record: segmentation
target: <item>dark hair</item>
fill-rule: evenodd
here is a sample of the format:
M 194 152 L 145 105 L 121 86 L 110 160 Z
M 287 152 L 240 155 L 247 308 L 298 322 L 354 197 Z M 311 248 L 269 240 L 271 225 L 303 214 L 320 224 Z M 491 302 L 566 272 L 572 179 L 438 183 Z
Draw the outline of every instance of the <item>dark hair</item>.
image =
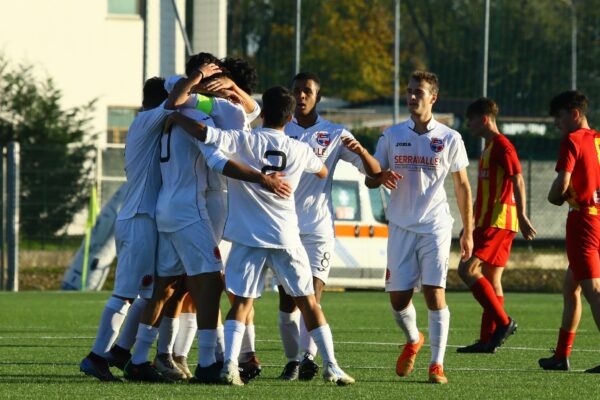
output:
M 209 53 L 205 53 L 201 52 L 190 57 L 186 64 L 185 70 L 187 77 L 193 72 L 199 69 L 201 65 L 211 63 L 217 64 L 217 65 L 221 66 L 220 60 L 213 55 Z
M 317 85 L 317 92 L 320 92 L 321 82 L 319 78 L 315 73 L 309 72 L 300 72 L 293 77 L 291 83 L 293 87 L 294 82 L 299 81 L 305 81 L 310 80 L 314 81 Z
M 470 104 L 466 110 L 466 114 L 467 118 L 487 116 L 491 116 L 495 120 L 499 112 L 499 108 L 495 101 L 489 98 L 481 97 Z
M 576 108 L 584 117 L 587 113 L 589 102 L 587 96 L 581 92 L 576 90 L 568 90 L 557 95 L 550 101 L 549 110 L 549 114 L 554 117 L 558 115 L 561 110 L 565 110 L 570 111 Z
M 289 118 L 293 113 L 296 106 L 296 102 L 289 90 L 281 86 L 276 86 L 270 88 L 263 93 L 262 98 L 263 106 L 262 110 L 263 120 L 263 125 L 271 127 L 282 127 L 287 123 Z
M 436 95 L 439 91 L 439 82 L 438 78 L 436 74 L 428 71 L 417 70 L 411 74 L 410 78 L 420 83 L 420 82 L 424 81 L 430 84 L 432 93 Z
M 148 109 L 154 108 L 160 105 L 164 101 L 168 98 L 168 93 L 164 87 L 165 83 L 165 79 L 160 77 L 152 77 L 147 80 L 144 84 L 143 89 L 143 103 L 142 101 L 143 108 Z
M 258 82 L 258 78 L 256 70 L 249 62 L 241 58 L 231 57 L 227 57 L 221 60 L 223 66 L 228 72 L 232 80 L 244 91 L 249 94 L 251 94 L 256 90 Z

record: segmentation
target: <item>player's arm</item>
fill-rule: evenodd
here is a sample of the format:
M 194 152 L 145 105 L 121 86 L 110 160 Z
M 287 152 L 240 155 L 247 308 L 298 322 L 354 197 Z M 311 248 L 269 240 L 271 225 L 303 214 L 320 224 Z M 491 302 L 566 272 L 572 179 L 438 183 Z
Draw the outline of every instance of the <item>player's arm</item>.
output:
M 181 126 L 186 132 L 195 138 L 202 142 L 206 142 L 207 127 L 205 124 L 196 121 L 178 112 L 173 112 L 166 118 L 164 132 L 170 132 L 174 124 Z
M 463 233 L 460 238 L 461 254 L 462 261 L 466 261 L 471 257 L 473 249 L 473 214 L 471 190 L 466 169 L 465 167 L 456 172 L 452 172 L 455 193 L 459 210 L 463 225 Z
M 205 85 L 203 85 L 203 89 L 223 95 L 228 98 L 235 98 L 244 109 L 247 114 L 251 114 L 255 110 L 256 104 L 250 95 L 236 85 L 234 81 L 227 77 L 220 77 L 209 82 Z
M 255 170 L 244 164 L 229 159 L 223 167 L 222 174 L 228 177 L 249 182 L 258 183 L 263 187 L 282 198 L 288 198 L 292 193 L 292 189 L 288 182 L 280 178 L 286 175 L 285 173 L 277 172 L 270 174 L 264 174 Z
M 192 88 L 200 83 L 201 80 L 209 77 L 216 73 L 222 72 L 217 65 L 211 63 L 201 65 L 197 71 L 193 71 L 187 78 L 180 79 L 175 85 L 168 98 L 165 104 L 165 108 L 168 109 L 173 110 L 184 105 L 188 99 Z
M 354 153 L 360 156 L 365 171 L 367 176 L 377 176 L 381 172 L 381 168 L 379 163 L 355 138 L 348 136 L 341 138 L 343 145 Z
M 323 179 L 326 177 L 327 177 L 328 171 L 327 167 L 323 164 L 323 165 L 320 171 L 316 172 L 315 174 L 318 178 Z
M 560 170 L 557 176 L 553 182 L 547 197 L 549 202 L 555 205 L 559 206 L 563 204 L 568 198 L 568 188 L 570 183 L 571 177 L 571 173 L 564 170 Z
M 526 240 L 531 240 L 535 237 L 537 233 L 526 214 L 526 197 L 525 186 L 522 174 L 518 173 L 510 177 L 513 184 L 513 191 L 514 193 L 518 219 L 521 232 L 523 236 Z
M 393 190 L 397 188 L 399 180 L 403 179 L 403 176 L 394 171 L 388 170 L 384 170 L 373 176 L 366 176 L 365 181 L 365 185 L 369 188 L 376 188 L 382 185 L 388 189 Z

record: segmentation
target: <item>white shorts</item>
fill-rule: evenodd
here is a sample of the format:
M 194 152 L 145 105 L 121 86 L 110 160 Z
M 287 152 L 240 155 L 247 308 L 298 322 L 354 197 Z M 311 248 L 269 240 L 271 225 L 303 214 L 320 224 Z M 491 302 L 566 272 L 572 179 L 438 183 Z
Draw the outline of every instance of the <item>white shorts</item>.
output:
M 222 263 L 220 253 L 215 241 L 213 232 L 209 222 L 206 220 L 200 220 L 176 232 L 159 232 L 157 268 L 157 275 L 161 277 L 166 277 L 186 274 L 192 276 L 204 273 L 217 272 L 222 270 Z
M 228 202 L 227 195 L 227 191 L 217 190 L 207 190 L 205 195 L 208 214 L 215 236 L 216 243 L 219 244 L 222 239 L 228 211 L 227 208 Z
M 149 299 L 152 295 L 154 279 L 158 232 L 156 226 L 155 220 L 146 214 L 138 214 L 134 217 L 124 220 L 117 220 L 115 224 L 115 241 L 118 261 L 117 266 L 113 294 L 120 297 L 129 298 L 134 298 L 138 296 Z
M 260 297 L 264 287 L 264 283 L 267 267 L 271 268 L 274 274 L 287 293 L 294 298 L 314 294 L 312 278 L 308 264 L 308 259 L 305 249 L 301 246 L 296 248 L 280 249 L 250 247 L 234 242 L 229 255 L 225 272 L 226 290 L 239 297 L 252 298 Z
M 301 236 L 303 245 L 307 253 L 310 265 L 312 276 L 318 278 L 326 284 L 328 279 L 333 253 L 335 246 L 335 241 L 325 241 L 317 242 L 313 241 L 307 242 L 305 237 Z
M 388 256 L 385 285 L 386 292 L 408 290 L 420 287 L 421 284 L 445 288 L 448 268 L 451 239 L 451 229 L 444 230 L 429 234 L 419 234 L 400 228 L 394 224 L 390 224 L 387 251 Z

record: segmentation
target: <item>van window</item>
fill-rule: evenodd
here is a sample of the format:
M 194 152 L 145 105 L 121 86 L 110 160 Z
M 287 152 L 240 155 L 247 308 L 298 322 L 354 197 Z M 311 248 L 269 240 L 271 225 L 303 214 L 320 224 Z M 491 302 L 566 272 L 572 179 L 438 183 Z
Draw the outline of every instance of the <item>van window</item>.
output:
M 385 210 L 389 202 L 390 193 L 382 187 L 377 187 L 379 188 L 369 189 L 369 193 L 370 201 L 374 219 L 379 222 L 384 223 L 388 223 L 385 213 Z
M 361 214 L 359 198 L 359 187 L 358 182 L 354 181 L 334 180 L 332 187 L 333 210 L 335 219 L 339 221 L 359 221 L 361 217 Z

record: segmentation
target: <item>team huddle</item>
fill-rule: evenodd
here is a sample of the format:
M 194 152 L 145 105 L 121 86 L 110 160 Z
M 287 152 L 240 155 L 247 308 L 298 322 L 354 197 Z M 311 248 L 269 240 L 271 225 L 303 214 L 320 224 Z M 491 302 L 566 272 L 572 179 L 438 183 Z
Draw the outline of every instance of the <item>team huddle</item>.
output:
M 267 268 L 272 271 L 279 288 L 279 328 L 286 361 L 280 380 L 312 380 L 320 371 L 324 380 L 344 386 L 356 381 L 339 367 L 335 353 L 332 333 L 320 304 L 329 273 L 328 262 L 335 244 L 331 189 L 334 171 L 339 159 L 353 164 L 371 189 L 383 185 L 391 194 L 386 213 L 389 224 L 385 289 L 389 294 L 393 317 L 407 338 L 396 365 L 398 376 L 409 375 L 426 337 L 419 331 L 412 296 L 420 287 L 428 309 L 430 358 L 428 382 L 448 383 L 443 367 L 450 320 L 445 294 L 453 222 L 443 185 L 447 175 L 451 173 L 462 223 L 460 275 L 483 308 L 480 340 L 457 351 L 461 353 L 494 353 L 517 328 L 517 323 L 504 311 L 501 275 L 518 228 L 528 241 L 537 234 L 526 214 L 525 189 L 516 150 L 496 126 L 498 107 L 491 99 L 478 99 L 466 110 L 470 130 L 487 141 L 480 159 L 476 201 L 473 207 L 467 172 L 468 157 L 460 134 L 434 119 L 432 109 L 440 88 L 435 73 L 415 71 L 407 85 L 408 120 L 385 129 L 372 156 L 344 127 L 321 118 L 316 111 L 322 84 L 314 73 L 299 73 L 291 79 L 291 90 L 278 85 L 262 93 L 262 109 L 251 96 L 256 84 L 256 72 L 245 60 L 230 58 L 220 60 L 208 53 L 200 53 L 187 60 L 185 77 L 151 78 L 144 84 L 142 109 L 128 130 L 125 153 L 127 195 L 115 226 L 118 262 L 114 291 L 105 306 L 92 350 L 81 362 L 80 371 L 104 381 L 120 381 L 109 368 L 119 367 L 127 380 L 166 383 L 187 379 L 190 383 L 244 385 L 261 374 L 262 367 L 256 354 L 253 304 L 263 291 Z M 543 369 L 569 369 L 568 358 L 581 312 L 579 296 L 582 287 L 600 328 L 600 199 L 600 135 L 586 126 L 587 99 L 578 92 L 565 92 L 552 101 L 551 112 L 565 136 L 549 201 L 559 205 L 568 200 L 567 249 L 570 264 L 565 282 L 565 300 L 570 292 L 574 306 L 565 308 L 556 352 L 551 358 L 539 360 Z M 192 374 L 186 359 L 196 337 L 199 361 Z M 232 243 L 226 265 L 222 264 L 219 247 L 223 239 Z M 225 290 L 232 306 L 222 319 L 219 300 Z M 157 339 L 157 354 L 150 363 L 149 351 Z M 262 127 L 251 129 L 251 123 L 261 115 Z M 319 353 L 323 364 L 314 362 Z

